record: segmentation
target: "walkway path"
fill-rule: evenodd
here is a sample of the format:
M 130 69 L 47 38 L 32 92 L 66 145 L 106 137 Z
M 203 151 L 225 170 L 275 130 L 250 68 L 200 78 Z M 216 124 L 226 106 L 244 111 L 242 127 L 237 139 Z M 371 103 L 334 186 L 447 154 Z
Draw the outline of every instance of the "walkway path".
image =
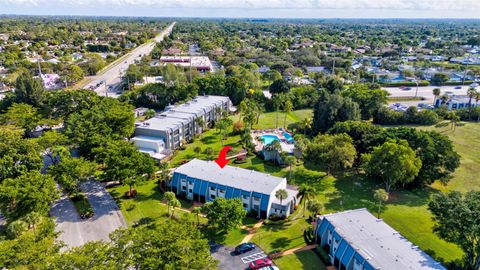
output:
M 253 237 L 256 232 L 263 224 L 264 219 L 260 219 L 252 228 L 248 229 L 249 231 L 247 235 L 246 235 L 242 241 L 242 243 L 245 243 L 250 241 Z
M 312 244 L 310 245 L 302 246 L 294 248 L 280 252 L 276 253 L 270 255 L 271 258 L 276 258 L 292 254 L 298 252 L 315 249 L 316 248 L 318 247 L 318 244 Z

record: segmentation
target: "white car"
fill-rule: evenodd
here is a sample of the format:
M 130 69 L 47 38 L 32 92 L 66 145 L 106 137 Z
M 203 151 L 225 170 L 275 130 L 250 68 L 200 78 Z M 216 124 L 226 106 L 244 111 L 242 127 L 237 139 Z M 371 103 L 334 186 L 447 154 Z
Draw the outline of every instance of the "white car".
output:
M 263 267 L 258 270 L 278 270 L 280 269 L 276 266 L 265 266 L 267 267 Z

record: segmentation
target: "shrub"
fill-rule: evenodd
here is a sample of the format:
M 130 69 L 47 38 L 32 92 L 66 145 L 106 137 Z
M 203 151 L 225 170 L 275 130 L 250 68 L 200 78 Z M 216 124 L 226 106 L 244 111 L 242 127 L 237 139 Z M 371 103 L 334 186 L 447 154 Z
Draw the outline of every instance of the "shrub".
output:
M 82 219 L 86 219 L 92 217 L 94 214 L 93 210 L 88 200 L 83 193 L 76 193 L 70 197 L 79 215 Z
M 238 121 L 233 124 L 233 133 L 236 134 L 240 134 L 243 130 L 244 126 L 243 122 L 239 121 Z

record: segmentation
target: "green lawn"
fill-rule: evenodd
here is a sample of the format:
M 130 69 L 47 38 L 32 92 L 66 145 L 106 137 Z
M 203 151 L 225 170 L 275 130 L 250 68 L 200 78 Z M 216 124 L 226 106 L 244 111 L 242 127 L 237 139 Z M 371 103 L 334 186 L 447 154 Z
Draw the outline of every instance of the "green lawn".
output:
M 294 269 L 315 270 L 322 270 L 326 269 L 323 263 L 320 259 L 317 254 L 312 251 L 303 251 L 285 256 L 274 260 L 275 264 L 281 269 Z

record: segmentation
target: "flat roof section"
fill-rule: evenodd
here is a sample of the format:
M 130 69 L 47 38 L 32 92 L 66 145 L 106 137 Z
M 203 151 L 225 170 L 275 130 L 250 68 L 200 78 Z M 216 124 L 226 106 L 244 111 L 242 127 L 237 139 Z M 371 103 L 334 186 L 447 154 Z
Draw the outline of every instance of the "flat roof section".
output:
M 399 269 L 446 270 L 446 268 L 400 234 L 382 220 L 375 218 L 367 209 L 364 208 L 360 209 L 352 210 L 325 215 L 321 216 L 326 219 L 335 227 L 335 231 L 354 248 L 373 266 L 378 269 Z
M 194 159 L 189 162 L 178 167 L 175 172 L 192 177 L 227 186 L 232 187 L 246 191 L 251 191 L 266 194 L 270 194 L 277 189 L 279 185 L 286 184 L 286 179 L 255 171 L 227 165 L 222 169 L 213 161 L 207 161 L 196 159 Z

